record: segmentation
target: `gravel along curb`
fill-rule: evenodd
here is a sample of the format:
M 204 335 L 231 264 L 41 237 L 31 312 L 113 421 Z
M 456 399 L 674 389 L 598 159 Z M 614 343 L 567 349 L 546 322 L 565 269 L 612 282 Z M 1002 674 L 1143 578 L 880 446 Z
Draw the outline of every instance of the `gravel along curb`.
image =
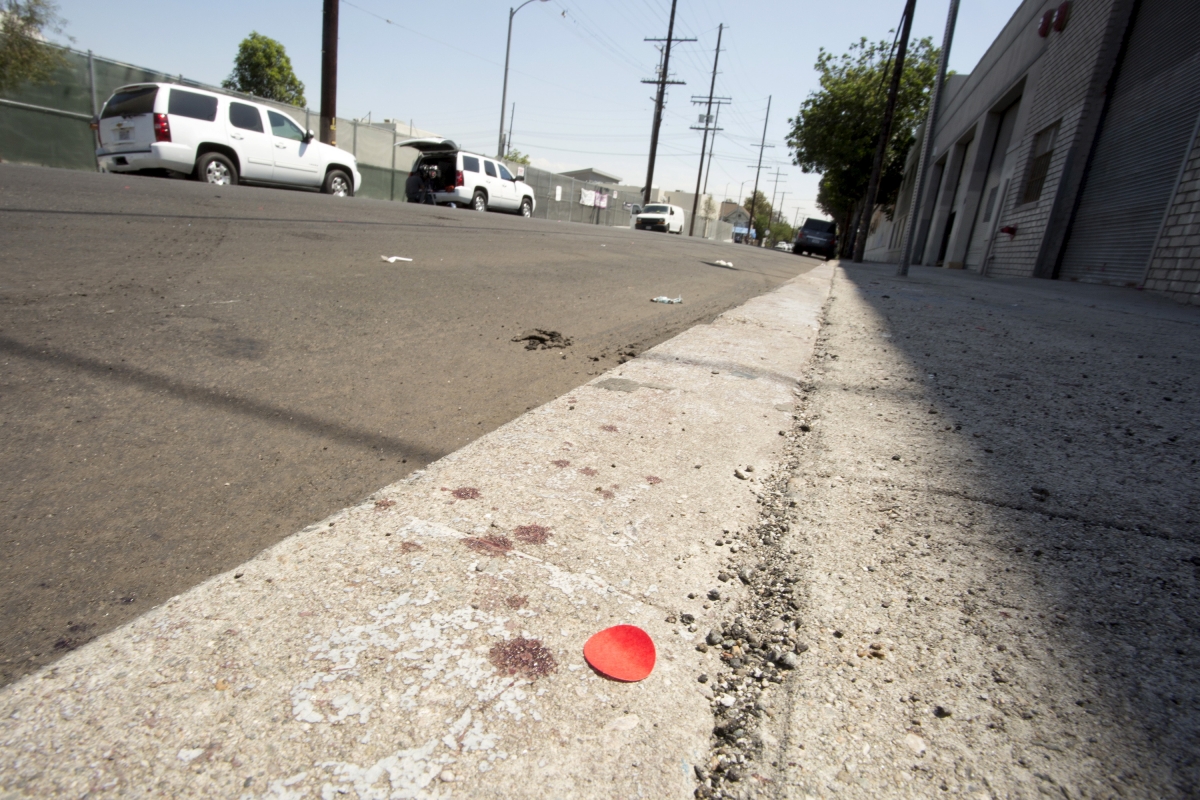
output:
M 713 688 L 716 722 L 708 761 L 697 768 L 697 797 L 845 798 L 1190 798 L 1200 793 L 1200 673 L 1194 667 L 1200 651 L 1200 466 L 1200 311 L 1125 290 L 1036 280 L 999 280 L 924 268 L 898 280 L 890 267 L 858 265 L 837 272 L 781 469 L 764 484 L 758 518 L 742 538 L 759 544 L 730 560 L 724 570 L 750 590 L 708 635 L 706 686 Z
M 833 272 L 826 264 L 704 326 L 698 326 L 264 552 L 0 691 L 0 797 L 80 796 L 445 798 L 450 797 L 688 797 L 696 790 L 695 769 L 708 762 L 712 722 L 709 687 L 695 680 L 716 655 L 697 652 L 696 644 L 747 596 L 744 585 L 718 579 L 727 561 L 759 546 L 743 534 L 756 522 L 763 475 L 776 471 Z M 595 631 L 620 622 L 641 625 L 657 643 L 658 663 L 651 677 L 639 683 L 608 682 L 584 665 L 581 646 Z

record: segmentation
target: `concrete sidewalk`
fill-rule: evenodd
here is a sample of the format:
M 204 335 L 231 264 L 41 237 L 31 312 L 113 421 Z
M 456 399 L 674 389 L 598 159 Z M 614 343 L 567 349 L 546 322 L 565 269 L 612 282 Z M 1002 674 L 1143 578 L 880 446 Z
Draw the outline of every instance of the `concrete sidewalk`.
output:
M 798 610 L 800 640 L 810 646 L 782 691 L 763 697 L 751 676 L 721 673 L 717 691 L 737 692 L 736 705 L 718 709 L 715 746 L 702 794 L 739 797 L 1195 798 L 1200 790 L 1200 466 L 1200 310 L 1125 289 L 1034 280 L 983 279 L 967 273 L 922 268 L 899 280 L 890 266 L 852 265 L 838 270 L 799 413 L 797 444 L 785 456 L 794 474 L 785 491 L 800 513 L 752 582 L 742 627 L 759 635 L 744 668 L 756 668 L 784 609 Z
M 808 364 L 833 270 L 827 264 L 659 347 L 331 517 L 0 691 L 0 796 L 323 797 L 685 797 L 694 793 L 696 769 L 711 758 L 712 709 L 733 704 L 696 676 L 721 671 L 717 652 L 700 652 L 696 645 L 749 597 L 724 571 L 762 546 L 742 537 L 758 521 L 762 478 L 777 465 L 790 434 L 799 378 Z M 604 680 L 586 666 L 580 650 L 589 635 L 618 622 L 642 625 L 656 641 L 659 663 L 650 678 L 634 685 Z M 759 670 L 762 684 L 781 682 L 781 670 Z

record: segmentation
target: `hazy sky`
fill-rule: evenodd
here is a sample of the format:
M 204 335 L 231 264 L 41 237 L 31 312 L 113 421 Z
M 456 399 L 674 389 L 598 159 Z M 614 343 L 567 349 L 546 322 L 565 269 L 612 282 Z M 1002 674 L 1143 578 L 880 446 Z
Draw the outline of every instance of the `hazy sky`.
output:
M 675 36 L 699 39 L 672 47 L 671 74 L 687 84 L 669 88 L 654 184 L 670 191 L 694 189 L 702 135 L 689 129 L 702 109 L 689 103 L 692 95 L 707 95 L 718 24 L 726 23 L 715 93 L 734 99 L 722 112 L 708 191 L 718 197 L 749 195 L 768 94 L 772 101 L 761 190 L 772 196 L 776 167 L 784 171 L 778 186 L 786 213 L 815 214 L 816 177 L 791 166 L 785 140 L 789 119 L 817 84 L 813 66 L 820 47 L 840 53 L 859 38 L 890 39 L 903 7 L 903 0 L 850 0 L 814 2 L 679 0 Z M 560 171 L 595 166 L 639 187 L 645 180 L 654 87 L 638 82 L 653 77 L 659 54 L 643 37 L 665 38 L 671 0 L 535 0 L 515 15 L 508 101 L 516 103 L 513 146 L 532 157 L 534 166 Z M 491 155 L 496 151 L 509 2 L 502 0 L 445 0 L 417 3 L 394 0 L 341 0 L 338 111 L 341 117 L 398 118 L 453 139 L 467 148 Z M 239 41 L 253 29 L 284 43 L 313 110 L 319 107 L 322 0 L 160 0 L 118 4 L 101 0 L 57 0 L 75 48 L 214 85 L 229 74 Z M 1019 0 L 963 1 L 949 67 L 968 73 L 1019 5 Z M 949 0 L 919 0 L 912 33 L 940 42 Z

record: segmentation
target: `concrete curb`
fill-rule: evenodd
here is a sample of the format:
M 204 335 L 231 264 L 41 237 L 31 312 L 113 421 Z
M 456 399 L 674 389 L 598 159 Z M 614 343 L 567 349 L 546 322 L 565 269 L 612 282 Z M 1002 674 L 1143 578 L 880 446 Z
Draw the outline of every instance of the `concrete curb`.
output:
M 791 424 L 797 381 L 810 357 L 835 265 L 826 263 L 704 326 L 698 326 L 374 495 L 206 582 L 0 692 L 0 786 L 4 797 L 139 795 L 298 798 L 523 797 L 535 790 L 550 796 L 691 796 L 694 765 L 706 759 L 712 727 L 711 693 L 695 676 L 716 669 L 716 655 L 697 653 L 694 644 L 740 593 L 715 577 L 756 517 L 756 477 L 769 473 Z M 658 665 L 649 679 L 632 685 L 605 680 L 587 668 L 580 651 L 591 633 L 624 621 L 645 627 L 657 643 Z

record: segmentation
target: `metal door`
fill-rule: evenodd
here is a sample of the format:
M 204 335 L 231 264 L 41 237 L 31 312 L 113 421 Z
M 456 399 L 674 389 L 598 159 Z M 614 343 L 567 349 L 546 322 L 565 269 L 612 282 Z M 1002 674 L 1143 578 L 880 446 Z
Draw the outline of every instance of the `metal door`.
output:
M 1126 47 L 1091 160 L 1057 278 L 1120 285 L 1139 285 L 1142 281 L 1200 110 L 1200 4 L 1191 0 L 1143 0 L 1138 4 Z
M 997 131 L 990 159 L 982 195 L 979 203 L 964 262 L 966 269 L 979 271 L 999 214 L 1002 198 L 1000 192 L 1001 179 L 1020 101 L 1018 100 L 1009 106 L 1003 113 Z

